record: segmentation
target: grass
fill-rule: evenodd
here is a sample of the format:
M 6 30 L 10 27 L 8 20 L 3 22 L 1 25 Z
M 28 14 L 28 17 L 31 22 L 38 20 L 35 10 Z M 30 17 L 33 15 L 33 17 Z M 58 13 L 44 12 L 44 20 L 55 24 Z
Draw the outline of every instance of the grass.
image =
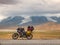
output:
M 34 32 L 34 34 L 39 34 L 50 35 L 60 35 L 60 32 Z
M 12 32 L 0 32 L 0 35 L 4 35 L 14 33 Z
M 33 32 L 33 39 L 60 39 L 60 31 L 47 31 L 45 32 Z M 13 39 L 11 37 L 14 32 L 0 32 L 0 39 Z

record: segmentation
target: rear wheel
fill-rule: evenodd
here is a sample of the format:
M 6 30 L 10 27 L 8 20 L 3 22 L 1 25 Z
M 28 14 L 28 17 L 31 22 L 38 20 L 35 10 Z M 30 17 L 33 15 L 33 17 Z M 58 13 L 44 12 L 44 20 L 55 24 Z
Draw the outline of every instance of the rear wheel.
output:
M 18 40 L 18 35 L 19 37 L 18 33 L 14 33 L 12 36 L 12 39 L 16 40 L 17 38 Z
M 28 35 L 27 34 L 27 39 L 30 40 L 34 37 L 33 36 L 32 34 Z

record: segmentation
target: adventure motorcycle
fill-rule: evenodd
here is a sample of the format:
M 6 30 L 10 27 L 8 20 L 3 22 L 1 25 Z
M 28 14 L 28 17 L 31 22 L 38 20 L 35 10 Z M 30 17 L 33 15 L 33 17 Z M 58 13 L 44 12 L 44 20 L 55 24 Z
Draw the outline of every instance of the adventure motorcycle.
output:
M 32 32 L 31 31 L 27 31 L 27 32 L 24 33 L 26 34 L 21 33 L 23 34 L 19 33 L 15 33 L 12 35 L 12 39 L 16 40 L 17 39 L 19 38 L 17 37 L 22 38 L 27 38 L 29 40 L 33 38 Z

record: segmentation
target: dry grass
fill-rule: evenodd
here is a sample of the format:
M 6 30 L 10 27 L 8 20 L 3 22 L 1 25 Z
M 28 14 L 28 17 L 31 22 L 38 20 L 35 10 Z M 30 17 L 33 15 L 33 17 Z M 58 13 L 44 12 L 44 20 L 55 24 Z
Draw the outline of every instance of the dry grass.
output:
M 47 31 L 45 32 L 33 32 L 33 39 L 60 39 L 60 31 Z M 0 32 L 0 39 L 13 39 L 11 37 L 14 32 Z
M 11 37 L 13 33 L 11 32 L 0 32 L 0 39 L 11 39 Z
M 34 39 L 60 39 L 60 32 L 37 32 L 35 33 L 34 31 Z

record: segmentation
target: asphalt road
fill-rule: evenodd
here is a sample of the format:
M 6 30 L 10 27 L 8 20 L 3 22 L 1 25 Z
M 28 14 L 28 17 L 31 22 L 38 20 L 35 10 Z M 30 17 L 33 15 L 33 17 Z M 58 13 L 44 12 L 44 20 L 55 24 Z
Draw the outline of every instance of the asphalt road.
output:
M 60 40 L 0 40 L 0 45 L 60 45 Z

